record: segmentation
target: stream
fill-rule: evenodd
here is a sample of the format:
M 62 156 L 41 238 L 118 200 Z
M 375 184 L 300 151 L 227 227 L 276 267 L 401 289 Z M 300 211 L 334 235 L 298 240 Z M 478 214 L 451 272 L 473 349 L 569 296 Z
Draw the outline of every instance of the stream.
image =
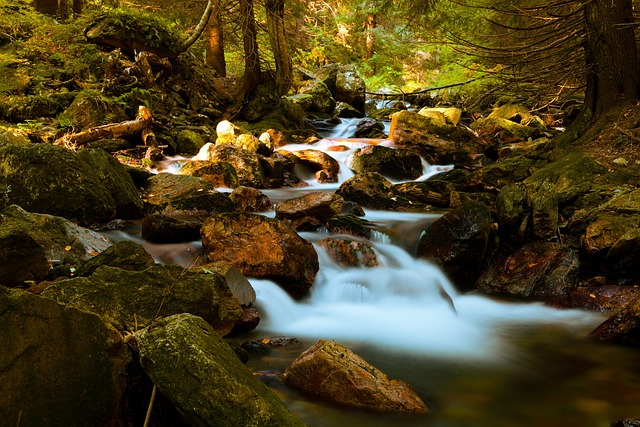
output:
M 337 265 L 316 246 L 321 267 L 309 298 L 295 302 L 276 284 L 266 280 L 250 279 L 257 293 L 256 305 L 262 316 L 260 326 L 249 336 L 241 339 L 286 336 L 299 338 L 302 344 L 273 350 L 265 355 L 253 354 L 247 365 L 283 399 L 287 406 L 311 427 L 409 426 L 458 427 L 466 426 L 499 427 L 606 427 L 619 418 L 640 418 L 640 350 L 605 344 L 588 339 L 587 334 L 606 318 L 601 314 L 572 310 L 557 310 L 540 304 L 501 301 L 474 293 L 459 294 L 438 268 L 413 256 L 420 232 L 443 213 L 407 213 L 366 211 L 366 218 L 378 227 L 372 239 L 381 266 L 373 268 L 346 268 Z M 301 353 L 318 339 L 330 339 L 345 345 L 392 378 L 405 380 L 419 392 L 432 411 L 426 415 L 400 414 L 381 414 L 339 407 L 301 394 L 284 386 L 277 376 Z M 152 245 L 141 240 L 135 227 L 109 235 L 113 241 L 127 238 L 137 240 L 160 262 L 186 264 L 200 252 L 199 243 L 172 245 Z M 352 150 L 372 142 L 349 138 L 349 128 L 355 122 L 345 121 L 312 148 L 324 150 L 345 165 Z M 309 177 L 310 186 L 305 188 L 264 190 L 274 203 L 318 189 L 333 191 L 341 184 L 317 184 Z M 425 165 L 423 179 L 451 167 Z M 301 233 L 311 243 L 329 237 L 327 233 Z M 340 183 L 353 175 L 348 168 L 342 167 Z M 328 151 L 328 147 L 339 144 L 349 147 L 347 151 Z M 311 148 L 306 146 L 286 146 L 290 150 Z M 379 140 L 374 143 L 391 145 L 391 141 Z

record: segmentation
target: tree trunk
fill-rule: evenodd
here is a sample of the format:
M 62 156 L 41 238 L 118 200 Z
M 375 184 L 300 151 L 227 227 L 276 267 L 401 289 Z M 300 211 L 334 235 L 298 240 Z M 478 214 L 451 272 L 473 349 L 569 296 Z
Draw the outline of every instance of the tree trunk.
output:
M 267 15 L 267 27 L 276 67 L 276 84 L 279 95 L 285 95 L 291 87 L 293 70 L 291 58 L 289 54 L 286 38 L 284 24 L 284 0 L 266 0 L 265 4 Z
M 239 0 L 239 8 L 242 21 L 242 29 L 244 56 L 245 66 L 239 96 L 244 100 L 261 84 L 261 76 L 260 59 L 258 49 L 255 19 L 253 4 L 253 0 Z
M 366 46 L 365 59 L 369 59 L 372 58 L 375 52 L 374 49 L 374 35 L 373 31 L 377 25 L 377 18 L 375 13 L 369 13 L 367 18 L 366 25 Z
M 592 0 L 584 2 L 584 19 L 587 36 L 585 43 L 585 54 L 587 69 L 587 85 L 585 95 L 585 102 L 580 119 L 584 121 L 591 121 L 600 117 L 604 113 L 622 102 L 629 100 L 637 100 L 640 93 L 640 79 L 637 50 L 634 33 L 632 0 Z
M 187 50 L 200 36 L 206 27 L 214 8 L 214 0 L 208 0 L 207 5 L 199 22 L 194 30 L 192 34 L 183 44 L 178 53 L 181 53 Z
M 226 77 L 226 64 L 224 52 L 224 43 L 220 4 L 220 0 L 214 0 L 214 9 L 209 20 L 208 29 L 208 42 L 206 46 L 206 61 L 207 65 L 214 69 L 217 75 L 221 77 Z

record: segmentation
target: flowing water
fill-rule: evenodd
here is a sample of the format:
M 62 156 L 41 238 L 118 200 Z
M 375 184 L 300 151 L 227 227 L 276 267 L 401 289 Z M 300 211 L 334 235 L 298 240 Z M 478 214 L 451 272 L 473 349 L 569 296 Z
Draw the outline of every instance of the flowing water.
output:
M 248 365 L 283 399 L 290 409 L 312 427 L 365 426 L 427 426 L 450 427 L 474 426 L 605 427 L 618 418 L 640 418 L 640 350 L 614 346 L 592 341 L 586 335 L 606 317 L 595 313 L 552 309 L 541 304 L 498 301 L 478 294 L 459 294 L 439 269 L 412 256 L 421 231 L 438 218 L 438 214 L 414 214 L 368 211 L 365 218 L 378 226 L 372 241 L 381 266 L 372 268 L 347 268 L 336 265 L 317 247 L 321 267 L 309 298 L 295 302 L 278 286 L 270 281 L 252 279 L 262 320 L 253 337 L 293 336 L 302 340 L 302 345 L 273 350 L 269 355 L 253 355 Z M 420 393 L 432 410 L 428 415 L 379 414 L 338 407 L 298 393 L 283 386 L 277 376 L 302 352 L 318 339 L 335 340 L 350 348 L 389 376 L 407 381 Z M 352 149 L 371 143 L 392 145 L 388 140 L 372 141 L 348 139 L 348 133 L 321 140 L 313 148 L 323 150 L 347 166 Z M 188 265 L 195 256 L 201 256 L 198 242 L 186 245 L 150 245 L 141 241 L 158 260 Z M 339 184 L 318 184 L 311 182 L 307 188 L 264 191 L 275 202 L 300 195 L 309 190 L 335 190 Z M 314 243 L 328 235 L 321 233 L 303 233 L 303 237 Z M 424 179 L 448 167 L 425 166 Z M 113 239 L 130 238 L 139 231 L 130 228 L 127 234 L 110 234 Z M 339 180 L 347 179 L 353 173 L 344 166 Z M 329 150 L 334 144 L 349 148 L 340 152 Z M 305 149 L 309 146 L 287 146 L 289 150 Z

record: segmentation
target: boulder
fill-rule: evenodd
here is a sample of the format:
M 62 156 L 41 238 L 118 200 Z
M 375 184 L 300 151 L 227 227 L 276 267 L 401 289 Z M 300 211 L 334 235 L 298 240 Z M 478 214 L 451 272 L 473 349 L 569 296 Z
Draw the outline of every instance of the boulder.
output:
M 546 182 L 538 187 L 530 196 L 531 216 L 531 226 L 533 237 L 543 240 L 549 240 L 556 237 L 558 232 L 559 219 L 558 206 L 558 196 L 556 190 L 556 186 L 550 183 Z
M 97 173 L 71 150 L 49 144 L 5 144 L 0 147 L 0 209 L 11 204 L 17 204 L 27 211 L 61 216 L 87 226 L 107 222 L 115 218 L 116 213 L 114 200 L 109 190 L 101 181 Z
M 640 226 L 628 231 L 619 238 L 607 254 L 606 259 L 615 275 L 633 278 L 637 280 L 637 278 L 640 273 Z
M 281 221 L 255 214 L 245 213 L 215 214 L 205 221 L 201 230 L 203 245 L 207 260 L 211 262 L 226 261 L 238 267 L 243 274 L 249 277 L 264 278 L 276 281 L 290 294 L 295 297 L 303 297 L 312 285 L 319 267 L 317 255 L 313 246 Z
M 406 197 L 417 202 L 432 206 L 444 208 L 449 207 L 451 193 L 456 190 L 453 184 L 446 182 L 434 180 L 428 180 L 426 181 L 415 182 L 415 181 L 397 184 L 394 187 Z
M 202 273 L 188 270 L 176 265 L 157 265 L 142 271 L 128 271 L 117 268 L 104 266 L 97 269 L 91 276 L 69 279 L 56 282 L 45 290 L 42 295 L 86 311 L 94 312 L 102 317 L 104 321 L 111 324 L 119 330 L 135 330 L 145 327 L 159 318 L 179 313 L 191 313 L 205 319 L 220 335 L 227 335 L 232 329 L 234 324 L 242 315 L 241 303 L 232 295 L 224 278 L 217 274 Z
M 200 229 L 204 220 L 197 215 L 186 215 L 186 212 L 177 212 L 176 214 L 154 213 L 145 217 L 142 223 L 141 233 L 143 238 L 149 242 L 158 243 L 174 243 L 195 241 L 200 239 Z
M 327 154 L 319 150 L 308 149 L 304 150 L 300 150 L 293 153 L 297 161 L 304 166 L 308 167 L 311 171 L 315 172 L 317 181 L 321 183 L 332 183 L 338 181 L 338 175 L 340 170 L 340 166 L 339 162 Z
M 525 238 L 524 233 L 528 226 L 530 210 L 528 198 L 528 193 L 526 185 L 520 181 L 515 183 L 509 184 L 502 187 L 496 198 L 496 214 L 498 226 L 498 233 L 504 238 L 522 242 Z
M 193 176 L 201 178 L 211 183 L 216 188 L 235 188 L 239 186 L 238 173 L 231 163 L 225 162 L 191 161 L 184 164 L 180 170 L 180 174 Z
M 476 201 L 468 201 L 455 209 L 445 214 L 424 231 L 418 243 L 417 256 L 440 265 L 451 280 L 460 290 L 468 290 L 472 288 L 479 275 L 481 267 L 488 253 L 490 240 L 492 233 L 490 211 L 484 203 Z
M 357 123 L 356 128 L 354 133 L 354 137 L 359 138 L 385 138 L 388 136 L 384 133 L 385 129 L 384 124 L 380 121 L 369 118 L 364 118 Z
M 325 225 L 328 231 L 333 234 L 342 234 L 349 235 L 360 238 L 370 239 L 372 235 L 372 231 L 374 225 L 352 213 L 347 213 L 330 218 Z M 346 204 L 350 202 L 345 202 Z
M 2 348 L 0 356 L 0 415 L 5 425 L 56 427 L 61 426 L 109 426 L 118 416 L 123 391 L 126 366 L 129 356 L 118 333 L 107 327 L 97 315 L 62 305 L 50 299 L 37 296 L 27 292 L 0 287 L 0 310 L 2 322 L 0 337 Z
M 379 264 L 376 253 L 372 245 L 368 243 L 360 241 L 340 238 L 326 238 L 316 243 L 319 247 L 323 248 L 327 255 L 336 263 L 344 267 L 377 267 Z
M 362 117 L 363 113 L 347 103 L 342 101 L 338 101 L 336 105 L 334 112 L 335 116 L 342 118 L 353 118 Z
M 377 172 L 389 179 L 399 181 L 414 180 L 420 177 L 423 173 L 422 161 L 420 156 L 408 150 L 402 149 L 394 149 L 382 146 L 370 145 L 359 149 L 355 150 L 350 158 L 349 167 L 356 172 Z
M 117 217 L 123 219 L 136 219 L 142 217 L 144 209 L 142 200 L 134 183 L 133 180 L 122 164 L 102 149 L 88 148 L 77 151 L 78 157 L 89 166 L 95 173 L 100 182 L 108 189 L 114 201 Z
M 44 279 L 53 266 L 58 264 L 74 267 L 88 260 L 95 255 L 109 247 L 111 243 L 101 235 L 93 231 L 81 227 L 64 218 L 49 215 L 28 213 L 15 204 L 0 210 L 0 284 L 11 287 L 24 286 L 28 281 L 38 282 Z
M 627 345 L 640 346 L 640 297 L 637 298 L 609 318 L 595 329 L 590 335 L 595 338 L 604 341 Z
M 283 379 L 287 385 L 342 405 L 383 412 L 401 412 L 428 413 L 428 408 L 414 389 L 404 381 L 391 379 L 347 348 L 335 342 L 320 340 L 313 346 L 301 354 L 284 372 Z
M 275 217 L 278 219 L 291 221 L 306 217 L 312 217 L 318 219 L 321 223 L 325 223 L 330 218 L 342 213 L 344 203 L 344 199 L 339 195 L 322 191 L 314 191 L 298 197 L 281 202 L 276 204 L 275 209 L 276 212 Z
M 429 118 L 433 114 L 431 113 L 442 114 L 445 123 L 455 126 L 459 124 L 462 114 L 462 110 L 458 108 L 452 107 L 424 107 L 417 113 Z
M 152 256 L 146 252 L 143 246 L 130 241 L 122 241 L 114 244 L 92 258 L 88 260 L 77 268 L 74 273 L 78 277 L 91 276 L 99 267 L 104 266 L 115 267 L 123 270 L 134 271 L 142 271 L 156 264 Z
M 508 104 L 495 108 L 488 117 L 479 119 L 472 124 L 472 128 L 480 134 L 490 136 L 502 141 L 515 140 L 526 140 L 530 138 L 534 139 L 543 136 L 543 132 L 547 128 L 544 122 L 538 117 L 533 115 L 525 108 L 519 105 Z
M 81 91 L 60 116 L 59 120 L 63 117 L 72 123 L 77 130 L 83 130 L 96 126 L 120 122 L 124 121 L 128 119 L 122 107 L 113 101 L 109 100 L 98 91 Z
M 428 210 L 428 206 L 421 203 L 410 200 L 394 187 L 393 184 L 380 174 L 375 172 L 361 172 L 350 178 L 341 184 L 336 193 L 345 199 L 353 201 L 365 208 L 380 210 L 400 211 L 409 212 L 420 212 Z
M 257 189 L 249 187 L 243 187 L 241 186 L 234 189 L 229 196 L 236 206 L 237 211 L 242 212 L 266 212 L 271 211 L 275 208 L 269 197 Z
M 228 344 L 201 318 L 188 314 L 178 314 L 160 320 L 151 327 L 137 334 L 137 346 L 140 352 L 141 365 L 161 393 L 172 402 L 188 424 L 194 426 L 256 426 L 273 427 L 304 426 L 303 422 L 289 412 L 281 400 L 242 363 Z
M 208 273 L 216 273 L 224 277 L 231 292 L 240 302 L 244 306 L 250 306 L 255 302 L 256 296 L 255 290 L 249 281 L 235 265 L 224 261 L 206 264 L 197 268 L 196 270 Z
M 192 156 L 198 153 L 199 151 L 206 142 L 200 133 L 190 129 L 184 129 L 179 132 L 177 137 L 176 144 L 176 154 L 179 154 Z
M 309 95 L 311 96 L 311 108 L 308 110 L 328 114 L 332 113 L 336 106 L 336 102 L 326 84 L 320 81 L 311 81 L 299 89 L 299 93 Z
M 339 102 L 341 101 L 351 106 L 360 113 L 360 116 L 364 116 L 365 111 L 366 93 L 366 84 L 353 65 L 340 66 L 336 75 L 335 86 L 335 100 Z
M 528 244 L 517 250 L 494 261 L 478 280 L 477 287 L 481 291 L 492 294 L 504 296 L 544 300 L 548 298 L 565 295 L 577 287 L 578 283 L 578 273 L 580 265 L 577 253 L 568 247 L 557 243 L 538 242 Z
M 546 299 L 545 304 L 561 308 L 579 309 L 607 313 L 614 313 L 640 297 L 640 288 L 632 286 L 622 286 L 607 284 L 598 284 L 594 286 L 581 286 L 569 291 L 566 295 L 562 295 Z
M 161 173 L 151 177 L 143 194 L 144 201 L 148 204 L 151 211 L 163 211 L 167 212 L 187 210 L 200 210 L 210 212 L 227 212 L 236 210 L 234 204 L 225 193 L 218 192 L 211 183 L 203 179 L 191 176 Z
M 238 176 L 239 185 L 257 188 L 265 188 L 266 184 L 266 178 L 262 163 L 259 154 L 227 144 L 218 144 L 214 145 L 209 143 L 204 145 L 198 154 L 196 159 L 217 162 L 223 161 L 232 164 L 236 171 Z

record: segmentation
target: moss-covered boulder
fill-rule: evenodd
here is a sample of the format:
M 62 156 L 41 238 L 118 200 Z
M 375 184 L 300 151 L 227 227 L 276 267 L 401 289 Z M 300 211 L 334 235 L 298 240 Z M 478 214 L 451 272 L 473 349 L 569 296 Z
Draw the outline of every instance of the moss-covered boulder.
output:
M 257 188 L 265 188 L 267 180 L 260 155 L 255 152 L 245 150 L 230 144 L 211 144 L 209 143 L 204 145 L 198 154 L 197 159 L 206 161 L 217 162 L 227 162 L 234 166 L 237 173 L 239 185 Z
M 48 144 L 6 144 L 0 146 L 0 208 L 13 204 L 17 204 L 29 212 L 50 214 L 70 219 L 82 225 L 93 225 L 110 221 L 116 217 L 115 203 L 110 191 L 101 180 L 97 172 L 72 151 Z
M 227 162 L 191 161 L 186 163 L 181 167 L 180 172 L 181 174 L 193 176 L 201 178 L 211 183 L 216 188 L 235 188 L 239 186 L 239 181 L 237 172 L 233 165 Z
M 472 288 L 480 273 L 480 269 L 488 253 L 489 245 L 492 232 L 490 211 L 484 203 L 476 201 L 468 201 L 441 217 L 425 230 L 418 243 L 417 252 L 418 257 L 435 263 L 441 266 L 455 285 L 462 290 L 468 290 Z
M 119 415 L 118 411 L 124 387 L 125 370 L 129 357 L 119 334 L 108 328 L 98 316 L 19 290 L 10 290 L 0 286 L 0 340 L 2 347 L 0 354 L 0 416 L 4 425 L 55 427 L 62 426 L 109 426 Z
M 142 217 L 144 209 L 143 203 L 141 198 L 131 176 L 128 174 L 123 165 L 105 151 L 101 149 L 94 149 L 87 148 L 78 151 L 77 156 L 92 168 L 101 182 L 110 192 L 115 204 L 116 212 L 116 217 L 123 219 L 134 219 Z
M 228 334 L 242 314 L 240 303 L 232 294 L 224 278 L 218 274 L 192 271 L 176 265 L 157 265 L 142 271 L 128 271 L 117 268 L 104 266 L 99 268 L 89 277 L 82 277 L 58 281 L 41 294 L 65 304 L 96 313 L 119 330 L 133 330 L 147 326 L 159 318 L 179 313 L 191 313 L 205 319 L 221 335 Z
M 201 230 L 203 246 L 208 262 L 225 261 L 235 265 L 248 277 L 271 279 L 278 283 L 294 297 L 301 297 L 306 295 L 314 280 L 319 268 L 317 254 L 313 246 L 281 221 L 256 214 L 244 213 L 215 214 L 205 221 Z
M 153 213 L 145 217 L 142 223 L 142 237 L 149 242 L 158 243 L 174 243 L 195 241 L 200 239 L 200 230 L 203 220 L 198 211 L 191 215 L 188 215 L 189 211 L 181 211 L 172 213 Z
M 73 101 L 60 116 L 59 121 L 63 120 L 68 123 L 72 123 L 76 129 L 81 130 L 101 125 L 120 122 L 127 120 L 128 118 L 121 106 L 108 99 L 98 91 L 83 91 L 78 94 Z
M 250 426 L 273 427 L 305 426 L 300 420 L 288 411 L 283 402 L 242 363 L 228 344 L 201 318 L 188 314 L 178 314 L 160 320 L 151 327 L 137 334 L 137 342 L 142 366 L 160 392 L 171 401 L 191 426 Z
M 538 117 L 532 114 L 525 108 L 519 105 L 508 104 L 493 109 L 491 113 L 488 117 L 477 120 L 472 126 L 474 130 L 483 135 L 486 135 L 497 139 L 508 140 L 525 140 L 542 136 L 547 127 L 545 123 Z
M 0 284 L 11 287 L 24 286 L 26 282 L 38 282 L 45 279 L 53 266 L 59 264 L 70 267 L 78 266 L 109 247 L 111 243 L 101 235 L 93 231 L 81 227 L 63 218 L 49 215 L 28 213 L 15 204 L 0 210 Z
M 392 183 L 380 174 L 375 172 L 364 172 L 355 175 L 344 182 L 338 189 L 336 193 L 345 199 L 353 201 L 365 208 L 381 210 L 412 212 L 425 211 L 430 208 L 426 205 L 412 200 L 406 197 L 394 187 Z
M 403 149 L 394 149 L 382 146 L 369 145 L 363 148 L 355 150 L 350 159 L 349 167 L 356 172 L 377 172 L 389 179 L 399 181 L 416 179 L 421 176 L 423 171 L 422 162 L 420 156 L 413 152 Z
M 503 186 L 496 198 L 496 212 L 498 227 L 498 234 L 504 238 L 519 241 L 523 241 L 527 230 L 530 216 L 530 211 L 527 188 L 525 184 L 521 182 L 517 182 Z
M 156 264 L 152 256 L 146 252 L 143 246 L 131 241 L 122 241 L 114 244 L 79 266 L 74 272 L 77 277 L 89 276 L 101 266 L 108 266 L 130 271 L 142 271 Z
M 194 130 L 188 129 L 184 129 L 179 132 L 176 142 L 177 145 L 176 150 L 176 154 L 190 155 L 191 156 L 196 155 L 202 147 L 206 142 L 202 135 Z
M 312 111 L 329 114 L 332 113 L 336 105 L 336 102 L 326 84 L 320 81 L 311 81 L 299 89 L 300 94 L 311 96 L 311 105 L 308 111 Z

